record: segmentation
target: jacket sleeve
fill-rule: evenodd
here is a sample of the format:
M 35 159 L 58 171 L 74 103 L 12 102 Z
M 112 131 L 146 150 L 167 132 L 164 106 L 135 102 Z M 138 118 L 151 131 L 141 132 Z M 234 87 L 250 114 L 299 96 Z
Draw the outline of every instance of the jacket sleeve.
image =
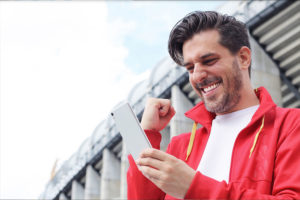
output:
M 127 174 L 127 195 L 128 199 L 152 199 L 150 200 L 159 199 L 164 199 L 165 195 L 165 193 L 161 190 L 149 180 L 141 173 L 137 167 L 137 166 L 131 155 L 128 156 L 129 162 L 129 168 Z M 145 130 L 145 132 L 148 138 L 151 143 L 153 148 L 160 149 L 161 134 L 159 132 L 151 130 Z
M 274 169 L 274 173 L 272 191 L 271 195 L 262 194 L 255 190 L 243 187 L 239 184 L 231 183 L 227 184 L 225 181 L 221 182 L 215 180 L 204 175 L 199 172 L 197 172 L 189 189 L 186 194 L 185 199 L 300 199 L 300 136 L 300 124 L 298 121 L 298 124 L 288 131 L 288 133 L 281 137 L 278 142 Z

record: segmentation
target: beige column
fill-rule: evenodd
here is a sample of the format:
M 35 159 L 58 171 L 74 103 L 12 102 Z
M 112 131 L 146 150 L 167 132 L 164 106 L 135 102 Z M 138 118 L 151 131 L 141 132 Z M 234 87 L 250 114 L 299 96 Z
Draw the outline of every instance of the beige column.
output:
M 192 128 L 193 122 L 193 121 L 188 118 L 185 117 L 184 113 L 193 107 L 193 105 L 189 99 L 186 96 L 180 89 L 177 85 L 173 85 L 171 91 L 171 98 L 172 104 L 176 112 L 176 113 L 172 120 L 171 121 L 170 128 L 170 132 L 171 138 L 179 134 L 186 132 L 190 132 Z
M 127 171 L 129 167 L 128 157 L 128 151 L 127 151 L 125 143 L 123 141 L 122 145 L 122 149 L 121 166 L 121 175 L 120 192 L 120 198 L 123 199 L 127 199 Z
M 82 185 L 78 182 L 75 180 L 72 181 L 71 197 L 72 200 L 80 200 L 84 199 L 84 189 Z
M 86 181 L 85 188 L 84 199 L 88 199 L 86 200 L 93 199 L 100 199 L 100 177 L 96 170 L 90 165 L 88 165 L 86 169 Z
M 116 157 L 110 150 L 106 149 L 104 149 L 103 154 L 103 164 L 101 178 L 101 188 L 100 199 L 106 200 L 108 199 L 119 198 L 120 196 L 120 176 L 121 166 L 120 162 Z

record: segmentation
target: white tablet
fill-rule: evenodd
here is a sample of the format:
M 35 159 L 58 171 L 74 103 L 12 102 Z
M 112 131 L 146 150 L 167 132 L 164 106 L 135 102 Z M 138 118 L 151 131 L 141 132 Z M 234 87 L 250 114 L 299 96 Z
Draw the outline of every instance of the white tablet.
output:
M 139 156 L 139 155 L 144 149 L 153 147 L 151 145 L 151 144 L 148 139 L 138 120 L 129 103 L 125 103 L 121 105 L 118 108 L 111 112 L 112 117 L 115 121 L 118 130 L 119 130 L 124 142 L 125 142 L 126 146 L 126 147 L 131 154 L 135 161 Z

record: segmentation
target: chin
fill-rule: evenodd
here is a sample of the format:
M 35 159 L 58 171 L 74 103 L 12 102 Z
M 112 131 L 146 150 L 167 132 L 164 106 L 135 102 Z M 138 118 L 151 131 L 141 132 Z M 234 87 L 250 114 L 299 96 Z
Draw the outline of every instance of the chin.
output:
M 213 105 L 209 103 L 204 102 L 205 106 L 207 110 L 208 111 L 214 113 L 219 113 L 220 109 L 221 110 L 219 106 L 217 105 Z
M 216 113 L 224 113 L 228 111 L 229 107 L 231 107 L 225 99 L 227 98 L 223 96 L 222 96 L 218 98 L 216 97 L 213 98 L 215 99 L 208 100 L 204 100 L 204 103 L 206 108 L 209 112 Z

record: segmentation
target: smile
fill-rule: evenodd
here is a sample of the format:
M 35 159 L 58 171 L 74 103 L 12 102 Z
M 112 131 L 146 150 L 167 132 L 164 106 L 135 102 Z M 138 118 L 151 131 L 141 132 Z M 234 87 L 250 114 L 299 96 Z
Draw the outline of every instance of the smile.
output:
M 201 90 L 205 93 L 207 93 L 213 90 L 219 86 L 221 84 L 219 83 L 215 83 L 206 87 L 201 88 Z

